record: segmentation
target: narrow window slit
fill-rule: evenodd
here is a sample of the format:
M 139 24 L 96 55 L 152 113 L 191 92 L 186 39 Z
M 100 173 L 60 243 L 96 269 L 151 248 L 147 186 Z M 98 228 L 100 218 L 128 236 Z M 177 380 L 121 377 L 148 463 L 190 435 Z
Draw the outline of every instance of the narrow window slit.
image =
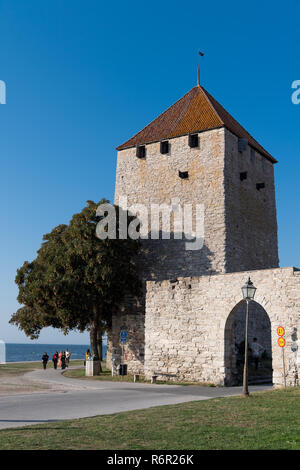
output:
M 162 141 L 160 144 L 160 153 L 163 154 L 168 154 L 169 152 L 169 142 L 167 141 Z
M 194 148 L 199 147 L 199 139 L 198 134 L 190 134 L 188 137 L 188 143 L 190 148 Z
M 186 179 L 190 176 L 189 175 L 188 171 L 184 171 L 184 172 L 179 171 L 179 177 L 182 179 Z
M 142 145 L 141 146 L 137 146 L 136 149 L 136 154 L 137 158 L 145 158 L 146 156 L 146 147 Z

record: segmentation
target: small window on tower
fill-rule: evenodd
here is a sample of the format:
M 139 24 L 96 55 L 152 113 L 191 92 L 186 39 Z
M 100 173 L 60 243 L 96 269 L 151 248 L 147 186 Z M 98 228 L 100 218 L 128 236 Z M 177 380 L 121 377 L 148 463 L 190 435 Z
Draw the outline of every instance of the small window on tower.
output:
M 240 180 L 243 181 L 247 179 L 247 172 L 241 172 L 240 175 Z
M 265 183 L 257 183 L 256 186 L 256 188 L 258 191 L 265 188 Z
M 189 176 L 188 171 L 184 171 L 184 172 L 179 171 L 179 177 L 182 179 L 188 179 Z
M 190 134 L 188 138 L 188 143 L 191 148 L 195 148 L 199 146 L 199 139 L 198 134 Z
M 244 138 L 238 138 L 238 150 L 239 152 L 243 152 L 247 150 L 248 144 L 248 140 Z
M 145 158 L 146 156 L 146 147 L 144 146 L 137 146 L 136 149 L 136 156 L 139 158 Z
M 160 143 L 160 152 L 161 154 L 165 154 L 169 153 L 169 143 L 168 141 L 164 141 Z

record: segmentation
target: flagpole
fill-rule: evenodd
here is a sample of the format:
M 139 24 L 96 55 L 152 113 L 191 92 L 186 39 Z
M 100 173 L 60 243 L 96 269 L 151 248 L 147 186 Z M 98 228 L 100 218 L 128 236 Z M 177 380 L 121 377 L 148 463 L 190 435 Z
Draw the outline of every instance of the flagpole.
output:
M 200 86 L 200 56 L 202 57 L 204 56 L 204 52 L 203 54 L 199 49 L 198 54 L 199 54 L 198 61 L 198 66 L 197 81 L 197 86 Z

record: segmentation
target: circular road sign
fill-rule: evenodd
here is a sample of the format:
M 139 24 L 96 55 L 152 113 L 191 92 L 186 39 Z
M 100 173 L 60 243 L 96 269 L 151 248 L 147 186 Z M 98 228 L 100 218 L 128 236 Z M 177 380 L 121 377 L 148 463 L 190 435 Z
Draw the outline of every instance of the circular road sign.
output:
M 278 336 L 282 337 L 285 333 L 285 329 L 281 326 L 280 325 L 277 329 L 277 332 Z
M 285 343 L 285 339 L 283 337 L 279 337 L 278 340 L 278 346 L 282 348 L 284 347 L 286 342 Z
M 123 339 L 127 338 L 127 331 L 123 330 L 120 332 L 120 337 Z

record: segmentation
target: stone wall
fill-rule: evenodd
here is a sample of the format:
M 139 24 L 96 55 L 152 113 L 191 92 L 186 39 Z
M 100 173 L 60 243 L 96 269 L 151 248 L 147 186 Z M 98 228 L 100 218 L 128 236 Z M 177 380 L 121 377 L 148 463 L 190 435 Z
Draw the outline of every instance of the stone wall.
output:
M 186 250 L 185 241 L 173 239 L 173 233 L 170 240 L 155 240 L 147 239 L 143 240 L 144 250 L 140 256 L 141 276 L 146 280 L 158 280 L 171 279 L 178 276 L 191 276 L 215 273 L 225 272 L 225 205 L 224 182 L 224 157 L 225 149 L 224 128 L 199 133 L 199 148 L 192 148 L 188 147 L 188 135 L 169 140 L 169 153 L 165 155 L 160 153 L 160 142 L 153 143 L 146 146 L 146 159 L 140 159 L 136 157 L 136 148 L 131 148 L 118 152 L 118 157 L 115 196 L 115 203 L 123 206 L 119 198 L 127 195 L 129 207 L 133 204 L 145 204 L 150 211 L 151 204 L 171 204 L 175 197 L 181 206 L 185 204 L 203 204 L 205 209 L 204 220 L 204 248 L 196 251 Z M 179 172 L 188 171 L 189 175 L 188 179 L 180 179 Z M 160 230 L 164 230 L 161 224 Z
M 277 335 L 276 330 L 279 325 L 284 326 L 286 343 L 285 353 L 287 372 L 287 384 L 294 384 L 294 371 L 297 366 L 300 373 L 300 351 L 293 352 L 291 348 L 298 341 L 297 334 L 300 330 L 300 272 L 292 268 L 275 269 L 206 276 L 195 278 L 180 278 L 175 282 L 147 282 L 145 330 L 145 373 L 148 378 L 155 373 L 175 375 L 174 380 L 196 381 L 217 384 L 230 384 L 232 371 L 230 364 L 232 348 L 230 331 L 233 327 L 234 317 L 230 313 L 239 307 L 241 299 L 241 286 L 247 281 L 249 274 L 257 289 L 256 302 L 262 306 L 269 316 L 271 327 L 273 374 L 273 381 L 276 386 L 283 385 L 281 348 L 277 345 Z
M 107 351 L 107 357 L 106 361 L 108 369 L 111 369 L 113 357 L 115 360 L 115 365 L 120 364 L 122 361 L 128 365 L 128 374 L 142 374 L 144 373 L 145 325 L 145 306 L 140 304 L 137 299 L 126 299 L 120 313 L 113 316 L 112 324 L 112 328 L 110 332 L 108 332 Z M 121 330 L 127 330 L 127 339 L 126 343 L 123 343 L 123 352 L 122 349 L 122 344 L 120 340 L 120 334 Z M 145 294 L 140 301 L 144 302 Z
M 186 250 L 185 240 L 174 240 L 171 234 L 171 240 L 143 240 L 146 256 L 141 255 L 142 274 L 145 280 L 160 280 L 171 279 L 177 276 L 196 276 L 217 273 L 270 268 L 278 267 L 278 250 L 276 209 L 273 164 L 249 146 L 242 152 L 238 152 L 238 138 L 225 128 L 199 133 L 199 148 L 189 148 L 187 135 L 169 140 L 169 153 L 165 155 L 160 154 L 160 142 L 146 145 L 146 159 L 137 159 L 135 147 L 118 152 L 118 157 L 115 196 L 115 203 L 119 205 L 120 197 L 127 196 L 129 207 L 133 204 L 145 204 L 150 209 L 151 204 L 171 204 L 172 200 L 177 199 L 180 204 L 204 204 L 204 247 L 197 251 Z M 189 175 L 188 179 L 180 179 L 178 172 L 188 171 Z M 264 183 L 265 187 L 258 190 L 256 185 Z M 246 179 L 241 180 L 240 173 L 246 173 Z
M 248 145 L 245 151 L 238 152 L 238 138 L 226 129 L 225 133 L 226 149 L 224 178 L 225 182 L 225 206 L 226 228 L 226 272 L 233 272 L 257 269 L 275 268 L 279 266 L 278 253 L 277 224 L 274 179 L 274 168 L 272 163 Z M 257 189 L 255 185 L 265 183 L 265 188 Z M 241 173 L 247 173 L 246 178 L 241 181 L 240 177 Z

